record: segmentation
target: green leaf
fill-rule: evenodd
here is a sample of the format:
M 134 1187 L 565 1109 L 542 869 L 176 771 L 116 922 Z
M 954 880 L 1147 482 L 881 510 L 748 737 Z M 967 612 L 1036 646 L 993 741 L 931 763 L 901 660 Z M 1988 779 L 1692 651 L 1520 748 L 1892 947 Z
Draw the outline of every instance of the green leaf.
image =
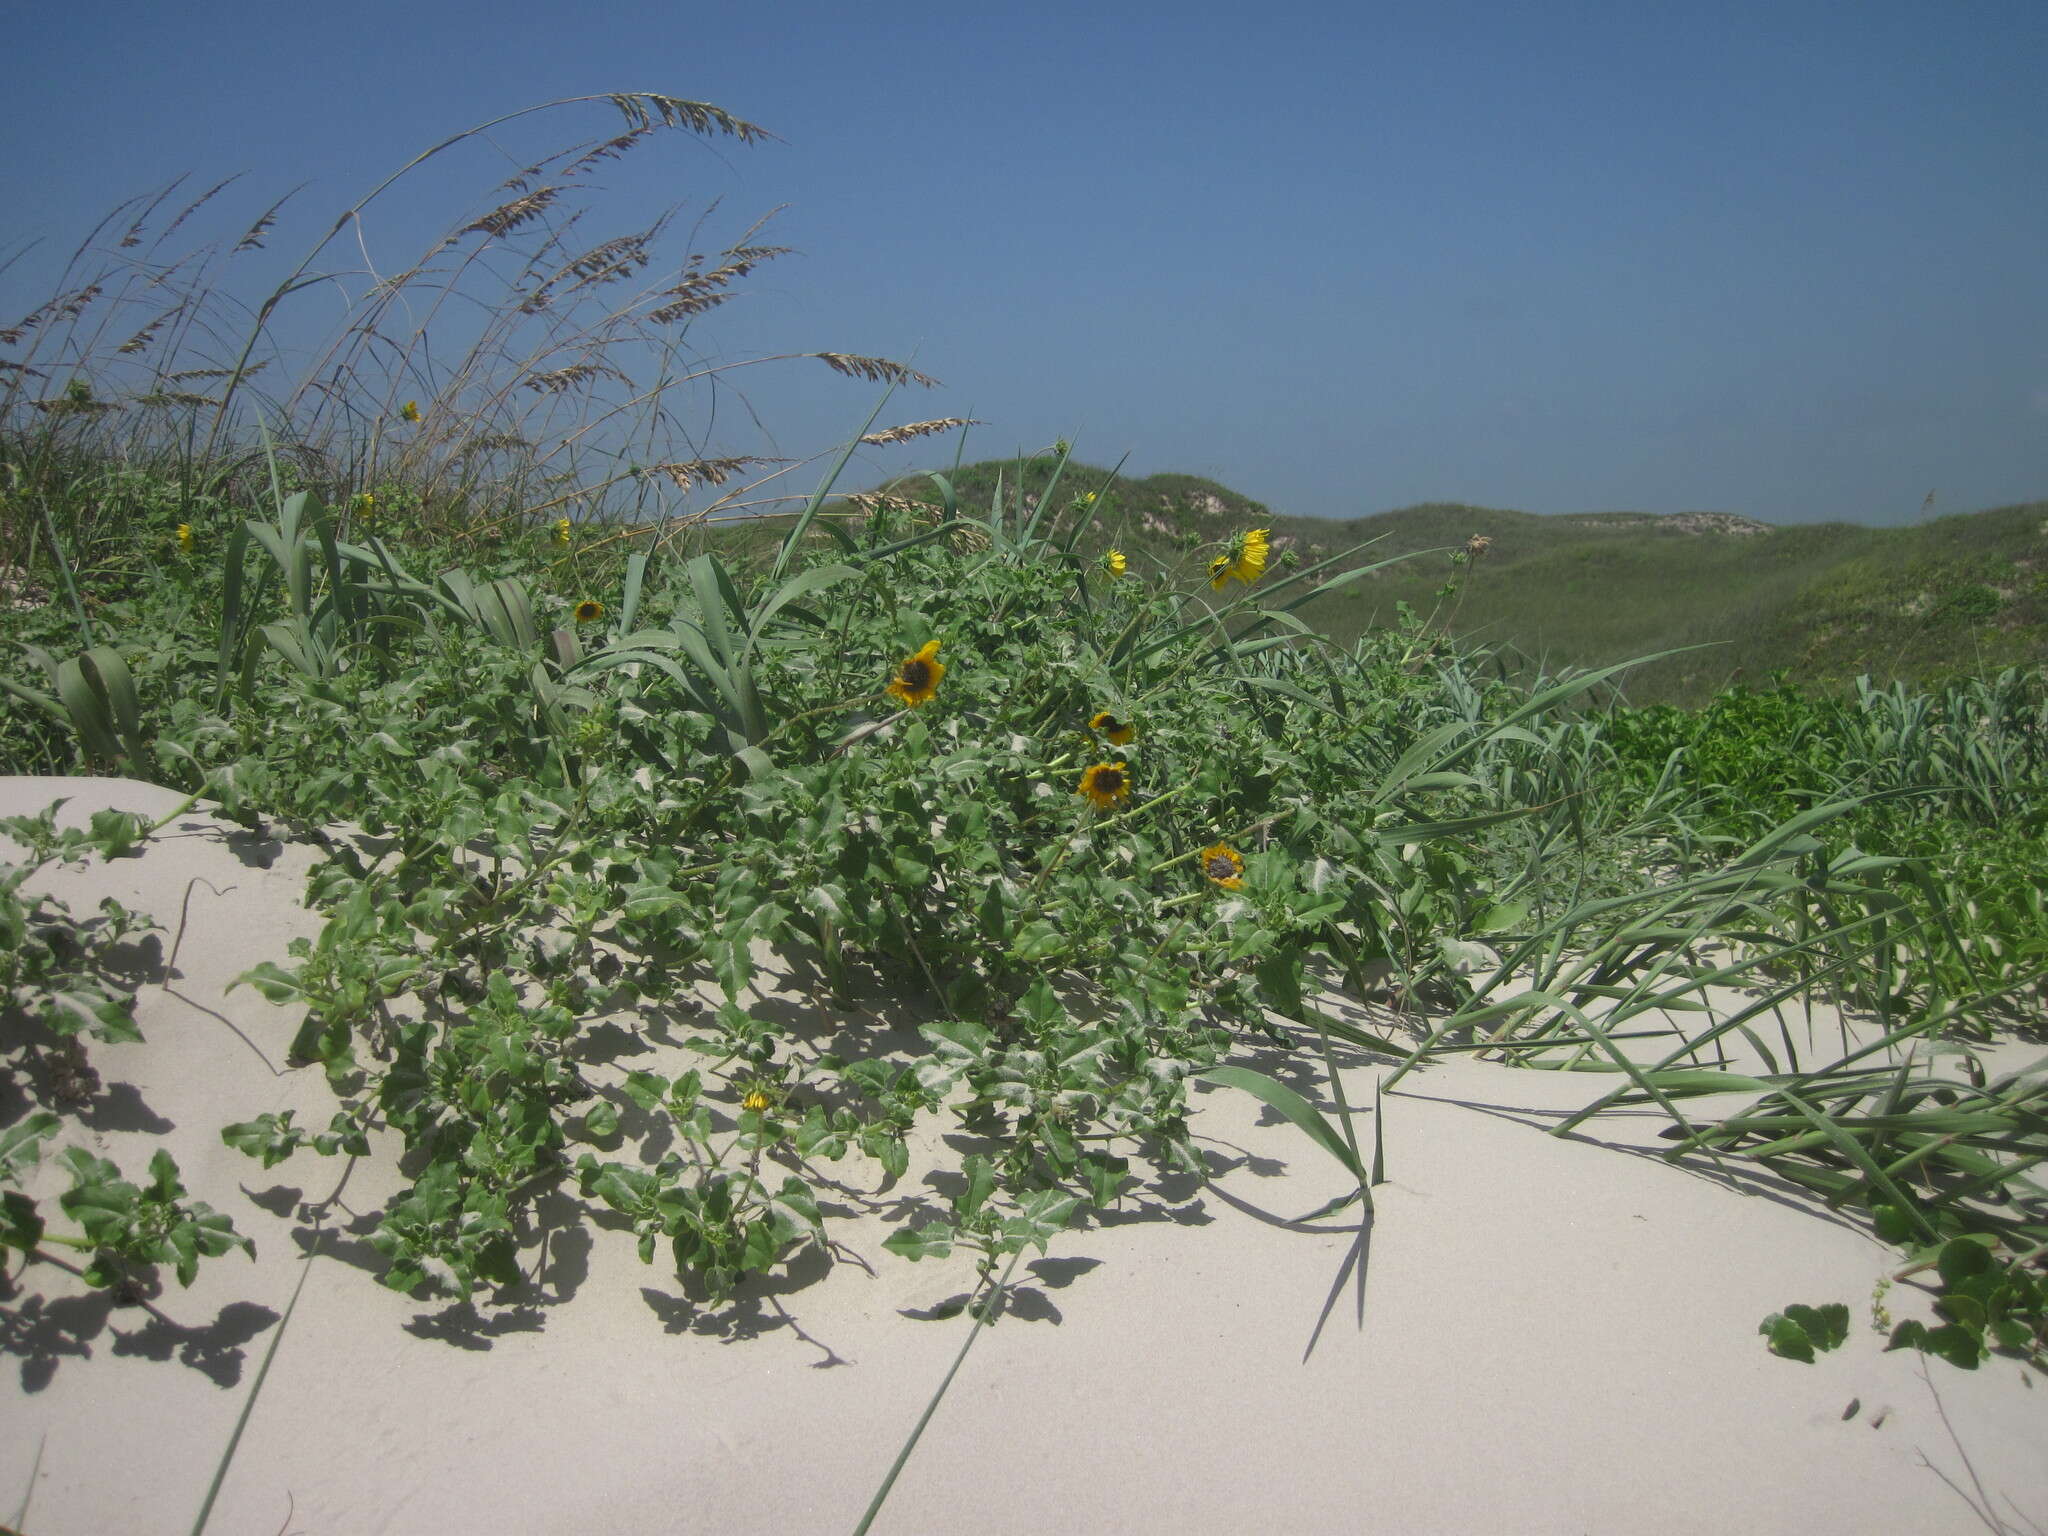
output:
M 1093 1204 L 1098 1207 L 1108 1206 L 1116 1199 L 1118 1190 L 1128 1173 L 1129 1160 L 1124 1157 L 1091 1152 L 1081 1155 L 1081 1174 L 1089 1183 Z
M 152 1179 L 151 1195 L 156 1199 L 167 1203 L 174 1202 L 186 1193 L 180 1180 L 178 1167 L 168 1150 L 160 1148 L 153 1155 L 149 1166 Z
M 654 1074 L 636 1069 L 628 1073 L 623 1086 L 625 1092 L 642 1111 L 652 1112 L 661 1104 L 670 1087 L 668 1081 Z
M 1967 1279 L 1990 1272 L 1995 1267 L 1988 1249 L 1982 1241 L 1967 1237 L 1958 1237 L 1944 1244 L 1937 1257 L 1937 1267 L 1945 1286 L 1960 1287 Z
M 286 1003 L 304 996 L 304 988 L 298 977 L 268 960 L 232 979 L 226 990 L 230 990 L 246 981 L 272 1003 Z
M 287 1110 L 281 1114 L 267 1113 L 252 1121 L 231 1124 L 223 1128 L 221 1134 L 224 1144 L 249 1156 L 259 1158 L 264 1169 L 272 1168 L 290 1157 L 306 1140 L 305 1132 L 291 1124 L 295 1112 Z
M 937 1055 L 943 1060 L 979 1060 L 994 1039 L 993 1033 L 981 1025 L 965 1020 L 947 1020 L 920 1026 L 919 1033 L 935 1047 Z
M 57 1133 L 61 1126 L 60 1116 L 46 1110 L 36 1110 L 17 1123 L 0 1131 L 0 1181 L 15 1182 L 29 1170 L 39 1165 L 42 1154 L 42 1143 Z
M 979 1154 L 972 1154 L 963 1159 L 961 1170 L 966 1179 L 965 1189 L 953 1202 L 954 1213 L 963 1221 L 967 1221 L 980 1211 L 996 1188 L 998 1181 L 992 1164 L 987 1157 Z
M 834 1161 L 843 1158 L 848 1150 L 848 1143 L 844 1131 L 831 1123 L 823 1106 L 812 1105 L 794 1131 L 793 1137 L 797 1151 L 803 1157 L 819 1157 Z
M 883 1247 L 914 1262 L 927 1257 L 943 1258 L 951 1253 L 956 1231 L 952 1225 L 941 1221 L 933 1221 L 914 1229 L 908 1228 L 900 1229 L 885 1240 Z
M 1980 1336 L 1985 1331 L 1988 1321 L 1988 1312 L 1983 1300 L 1961 1291 L 1948 1291 L 1936 1300 L 1936 1309 L 1957 1324 Z
M 1041 963 L 1066 953 L 1070 946 L 1067 936 L 1045 919 L 1036 919 L 1024 926 L 1009 950 L 1010 958 L 1020 963 L 1030 964 Z M 925 875 L 914 883 L 922 884 L 929 876 Z
M 1771 1352 L 1785 1358 L 1811 1364 L 1815 1359 L 1813 1344 L 1806 1330 L 1791 1318 L 1781 1313 L 1772 1313 L 1760 1323 L 1759 1332 L 1765 1336 Z
M 1049 1239 L 1065 1228 L 1082 1201 L 1079 1197 L 1058 1189 L 1036 1190 L 1019 1201 L 1019 1214 L 1003 1223 L 1004 1249 L 1014 1250 L 1015 1246 L 1027 1243 L 1035 1245 L 1044 1253 Z
M 860 1143 L 863 1152 L 881 1163 L 890 1180 L 900 1179 L 907 1172 L 909 1159 L 907 1146 L 902 1136 L 885 1127 L 869 1127 L 861 1134 Z
M 1840 1347 L 1847 1338 L 1849 1315 L 1847 1306 L 1838 1302 L 1815 1307 L 1802 1304 L 1787 1305 L 1784 1315 L 1803 1330 L 1816 1349 L 1825 1351 Z
M 787 1240 L 807 1238 L 822 1245 L 824 1241 L 822 1218 L 814 1194 L 802 1179 L 792 1175 L 785 1178 L 778 1191 L 767 1202 L 767 1210 L 777 1224 L 778 1235 Z
M 1363 1184 L 1368 1182 L 1367 1172 L 1353 1155 L 1347 1143 L 1319 1112 L 1297 1093 L 1270 1077 L 1246 1068 L 1222 1066 L 1196 1075 L 1199 1080 L 1242 1089 L 1267 1103 L 1323 1147 Z
M 26 1254 L 34 1251 L 45 1229 L 45 1224 L 37 1210 L 37 1202 L 19 1189 L 0 1190 L 0 1248 L 14 1248 Z
M 1047 1118 L 1039 1125 L 1039 1135 L 1047 1160 L 1056 1176 L 1064 1177 L 1074 1168 L 1078 1158 L 1078 1148 L 1070 1129 L 1056 1119 Z
M 1886 1350 L 1911 1347 L 1936 1355 L 1963 1369 L 1972 1370 L 1978 1368 L 1986 1353 L 1979 1339 L 1967 1330 L 1954 1324 L 1946 1324 L 1930 1329 L 1917 1320 L 1909 1320 L 1896 1326 Z
M 1299 954 L 1290 949 L 1269 953 L 1256 963 L 1255 972 L 1260 990 L 1269 1006 L 1278 1012 L 1292 1018 L 1298 1018 L 1302 1011 L 1302 998 Z

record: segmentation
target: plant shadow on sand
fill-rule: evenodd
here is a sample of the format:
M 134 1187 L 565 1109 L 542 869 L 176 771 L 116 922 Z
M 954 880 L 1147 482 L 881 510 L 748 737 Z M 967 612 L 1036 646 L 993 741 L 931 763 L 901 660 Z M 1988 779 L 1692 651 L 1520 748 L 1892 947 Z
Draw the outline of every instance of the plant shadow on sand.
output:
M 256 1303 L 235 1302 L 224 1305 L 212 1323 L 198 1327 L 181 1324 L 154 1309 L 138 1313 L 142 1326 L 129 1330 L 114 1325 L 117 1315 L 127 1311 L 110 1292 L 98 1291 L 87 1295 L 51 1297 L 16 1285 L 0 1296 L 0 1352 L 20 1359 L 19 1380 L 24 1394 L 38 1393 L 49 1387 L 65 1359 L 89 1360 L 103 1335 L 109 1336 L 111 1354 L 183 1364 L 225 1390 L 241 1382 L 248 1344 L 277 1323 L 280 1314 Z

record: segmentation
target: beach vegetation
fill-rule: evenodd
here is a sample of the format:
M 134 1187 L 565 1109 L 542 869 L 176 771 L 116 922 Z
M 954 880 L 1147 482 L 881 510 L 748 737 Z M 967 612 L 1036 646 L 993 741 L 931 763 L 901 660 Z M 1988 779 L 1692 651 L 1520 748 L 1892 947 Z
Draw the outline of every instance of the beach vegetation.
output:
M 313 933 L 241 979 L 289 1013 L 289 1065 L 321 1072 L 333 1098 L 322 1130 L 261 1112 L 220 1133 L 257 1164 L 387 1153 L 405 1185 L 365 1221 L 385 1286 L 466 1306 L 516 1305 L 532 1285 L 520 1261 L 562 1224 L 623 1230 L 703 1308 L 835 1253 L 823 1190 L 893 1202 L 901 1258 L 977 1254 L 976 1328 L 999 1316 L 1010 1261 L 1119 1206 L 1148 1171 L 1201 1181 L 1215 1170 L 1195 1113 L 1209 1089 L 1249 1093 L 1341 1163 L 1364 1232 L 1401 1083 L 1451 1055 L 1583 1076 L 1588 1099 L 1559 1135 L 1612 1110 L 1663 1116 L 1670 1160 L 1769 1178 L 1899 1247 L 1900 1281 L 1932 1273 L 1937 1324 L 1902 1321 L 1892 1339 L 1960 1362 L 1997 1350 L 2041 1363 L 2048 1072 L 1988 1064 L 1998 1041 L 2040 1037 L 2048 987 L 2048 671 L 2016 664 L 1923 686 L 1872 678 L 1831 693 L 1786 674 L 1685 707 L 1630 703 L 1630 679 L 1688 653 L 1684 634 L 1588 668 L 1481 647 L 1458 627 L 1512 562 L 1517 525 L 1454 523 L 1429 551 L 1290 536 L 1279 518 L 1177 481 L 1158 510 L 1060 444 L 983 472 L 930 471 L 883 494 L 841 486 L 855 454 L 967 431 L 959 418 L 874 430 L 891 397 L 929 378 L 887 358 L 804 352 L 873 395 L 808 490 L 777 500 L 788 463 L 662 446 L 718 364 L 693 363 L 680 335 L 779 250 L 746 234 L 647 282 L 659 229 L 594 243 L 565 216 L 578 169 L 663 131 L 749 142 L 763 131 L 701 102 L 601 97 L 621 118 L 464 216 L 404 284 L 508 282 L 464 354 L 436 350 L 380 284 L 293 379 L 277 325 L 307 267 L 254 304 L 254 329 L 217 357 L 176 305 L 212 302 L 211 286 L 149 294 L 162 258 L 89 243 L 61 292 L 9 332 L 0 396 L 2 769 L 134 776 L 318 846 Z M 7 1248 L 40 1259 L 54 1239 L 16 1186 L 69 1113 L 52 1062 L 91 1092 L 83 1042 L 132 1035 L 132 1000 L 102 963 L 144 920 L 112 906 L 83 924 L 27 887 L 52 858 L 135 846 L 152 828 L 105 812 L 80 832 L 33 817 L 0 828 L 21 852 L 0 879 L 0 980 L 36 1106 L 5 1128 Z M 79 1149 L 61 1209 L 81 1225 L 95 1284 L 246 1245 L 163 1161 L 143 1186 Z M 927 1190 L 902 1191 L 912 1135 L 942 1124 L 974 1139 Z M 1339 636 L 1318 617 L 1410 579 L 1436 594 Z M 1829 1347 L 1834 1310 L 1786 1307 L 1763 1330 L 1781 1355 Z M 632 1067 L 619 1037 L 681 1041 L 695 1065 L 665 1076 Z M 765 1002 L 769 956 L 797 957 L 805 1029 Z M 880 1043 L 842 1021 L 883 1001 L 919 1010 L 907 1038 Z M 1341 1064 L 1386 1069 L 1370 1108 L 1347 1101 Z M 226 282 L 239 246 L 209 254 L 188 283 Z M 1832 1039 L 1803 1016 L 1821 1001 L 1859 1026 Z

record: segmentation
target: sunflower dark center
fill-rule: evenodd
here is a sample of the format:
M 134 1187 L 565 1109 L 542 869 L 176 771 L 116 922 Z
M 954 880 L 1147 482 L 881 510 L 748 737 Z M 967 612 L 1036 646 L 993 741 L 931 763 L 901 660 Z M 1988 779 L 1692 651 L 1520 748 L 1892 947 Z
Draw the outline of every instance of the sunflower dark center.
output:
M 1098 770 L 1095 780 L 1095 787 L 1098 792 L 1108 795 L 1114 795 L 1121 792 L 1125 783 L 1125 775 L 1116 769 L 1107 768 Z
M 931 664 L 923 659 L 913 658 L 904 662 L 901 672 L 901 679 L 904 686 L 911 691 L 921 690 L 927 686 L 931 679 Z
M 1206 866 L 1207 874 L 1214 879 L 1234 878 L 1238 870 L 1234 861 L 1225 855 L 1218 854 L 1208 858 Z
M 1108 714 L 1103 714 L 1099 719 L 1098 724 L 1099 728 L 1106 733 L 1114 733 L 1123 729 L 1123 724 L 1118 718 Z

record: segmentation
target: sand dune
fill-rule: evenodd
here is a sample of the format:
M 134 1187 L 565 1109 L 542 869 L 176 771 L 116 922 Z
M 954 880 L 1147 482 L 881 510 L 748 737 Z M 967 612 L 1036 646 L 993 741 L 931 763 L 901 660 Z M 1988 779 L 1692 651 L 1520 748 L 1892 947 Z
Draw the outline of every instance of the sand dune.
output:
M 1386 1160 L 1359 1318 L 1356 1215 L 1304 1226 L 1289 1221 L 1345 1190 L 1336 1162 L 1241 1092 L 1203 1089 L 1197 1119 L 1215 1180 L 1155 1179 L 1024 1266 L 1009 1315 L 982 1335 L 874 1528 L 881 1533 L 1205 1532 L 1852 1533 L 1982 1531 L 1974 1499 L 2019 1530 L 2048 1516 L 2048 1385 L 2003 1358 L 1976 1373 L 1881 1350 L 1865 1300 L 1896 1254 L 1793 1189 L 1661 1160 L 1660 1116 L 1606 1115 L 1566 1139 L 1545 1130 L 1610 1083 L 1467 1061 L 1411 1073 L 1383 1106 Z M 43 879 L 81 914 L 109 894 L 162 923 L 138 1005 L 144 1044 L 92 1047 L 103 1090 L 67 1136 L 138 1173 L 158 1144 L 173 1150 L 192 1194 L 230 1213 L 258 1251 L 207 1262 L 190 1291 L 169 1283 L 149 1314 L 108 1303 L 50 1265 L 30 1266 L 0 1306 L 8 1378 L 0 1391 L 0 1517 L 24 1503 L 28 1536 L 151 1536 L 188 1530 L 311 1249 L 311 1270 L 209 1526 L 222 1533 L 849 1532 L 961 1344 L 971 1256 L 912 1264 L 882 1249 L 956 1132 L 929 1116 L 909 1175 L 891 1190 L 858 1154 L 824 1170 L 844 1183 L 826 1213 L 843 1261 L 804 1260 L 717 1310 L 693 1303 L 666 1263 L 640 1264 L 630 1234 L 571 1219 L 521 1252 L 531 1281 L 503 1306 L 453 1307 L 380 1288 L 366 1235 L 399 1177 L 389 1146 L 352 1172 L 305 1152 L 271 1171 L 221 1144 L 221 1125 L 289 1107 L 324 1125 L 332 1103 L 318 1072 L 281 1069 L 295 1018 L 231 979 L 319 926 L 300 901 L 313 850 L 248 834 L 190 810 L 134 855 Z M 0 780 L 0 814 L 29 813 L 66 794 L 68 823 L 101 806 L 167 813 L 178 796 L 127 780 Z M 1756 1323 L 1788 1302 L 1850 1302 L 1850 1342 L 1810 1367 L 1768 1355 Z M 1367 1103 L 1388 1065 L 1357 1056 L 1344 1068 L 1350 1101 Z M 618 1064 L 660 1068 L 671 1047 L 625 1033 Z M 1912 1316 L 1925 1299 L 1900 1284 L 1891 1309 Z M 34 1194 L 63 1187 L 47 1162 Z

